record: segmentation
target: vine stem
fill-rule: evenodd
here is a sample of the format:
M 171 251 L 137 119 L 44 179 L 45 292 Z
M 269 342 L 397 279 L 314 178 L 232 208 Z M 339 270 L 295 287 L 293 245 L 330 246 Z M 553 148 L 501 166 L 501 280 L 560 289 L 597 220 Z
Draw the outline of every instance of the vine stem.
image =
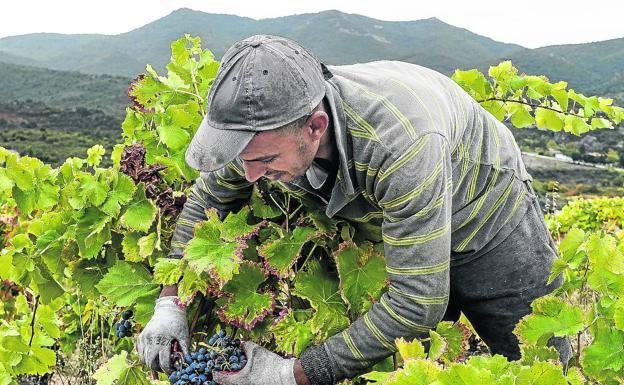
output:
M 480 103 L 490 101 L 499 101 L 507 103 L 516 103 L 526 105 L 535 108 L 541 108 L 552 111 L 581 118 L 586 119 L 584 116 L 578 115 L 570 112 L 564 111 L 559 110 L 551 107 L 543 106 L 522 101 L 518 100 L 514 100 L 499 98 L 490 98 L 486 99 L 477 101 Z
M 206 298 L 203 294 L 202 297 L 199 303 L 192 322 L 190 328 L 190 335 L 192 335 L 193 334 L 203 308 L 206 301 Z
M 34 326 L 35 324 L 35 319 L 38 308 L 40 295 L 37 295 L 35 299 L 35 303 L 31 322 L 31 334 L 29 342 L 29 347 L 31 347 L 35 332 Z

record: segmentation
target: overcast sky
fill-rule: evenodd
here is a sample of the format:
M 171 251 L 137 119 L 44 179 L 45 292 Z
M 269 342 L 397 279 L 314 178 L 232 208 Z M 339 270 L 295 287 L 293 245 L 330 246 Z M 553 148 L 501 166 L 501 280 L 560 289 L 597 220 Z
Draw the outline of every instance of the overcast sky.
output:
M 603 0 L 599 1 L 577 0 L 524 0 L 520 1 L 498 0 L 432 0 L 426 5 L 414 0 L 267 0 L 102 0 L 98 1 L 76 0 L 0 0 L 0 37 L 39 32 L 116 34 L 126 32 L 158 19 L 181 7 L 185 7 L 206 12 L 232 14 L 260 19 L 333 9 L 349 13 L 356 13 L 383 20 L 415 20 L 432 17 L 436 17 L 448 23 L 503 42 L 519 44 L 531 48 L 555 44 L 579 43 L 624 37 L 624 0 Z

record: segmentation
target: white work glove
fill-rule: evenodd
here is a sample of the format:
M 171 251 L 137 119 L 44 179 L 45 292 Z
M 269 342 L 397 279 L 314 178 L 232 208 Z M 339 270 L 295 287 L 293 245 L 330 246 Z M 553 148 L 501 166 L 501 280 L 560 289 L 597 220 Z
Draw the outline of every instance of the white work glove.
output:
M 138 337 L 136 345 L 140 360 L 153 370 L 169 373 L 173 371 L 171 360 L 171 347 L 173 340 L 177 340 L 181 349 L 184 354 L 188 354 L 188 348 L 190 341 L 188 324 L 185 311 L 183 306 L 179 305 L 179 299 L 174 296 L 165 296 L 157 299 L 152 317 Z
M 222 385 L 296 385 L 294 374 L 294 367 L 295 359 L 285 359 L 252 342 L 244 342 L 242 347 L 247 358 L 247 363 L 241 370 L 236 372 L 218 371 L 213 372 L 213 380 Z

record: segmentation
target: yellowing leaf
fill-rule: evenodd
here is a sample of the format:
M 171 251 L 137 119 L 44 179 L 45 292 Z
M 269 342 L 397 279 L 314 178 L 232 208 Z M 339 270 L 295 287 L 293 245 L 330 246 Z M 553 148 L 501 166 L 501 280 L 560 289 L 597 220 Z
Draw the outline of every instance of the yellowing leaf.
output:
M 426 358 L 424 347 L 421 342 L 417 339 L 412 340 L 411 342 L 407 342 L 404 338 L 400 338 L 394 341 L 399 353 L 404 361 L 413 359 L 417 359 Z

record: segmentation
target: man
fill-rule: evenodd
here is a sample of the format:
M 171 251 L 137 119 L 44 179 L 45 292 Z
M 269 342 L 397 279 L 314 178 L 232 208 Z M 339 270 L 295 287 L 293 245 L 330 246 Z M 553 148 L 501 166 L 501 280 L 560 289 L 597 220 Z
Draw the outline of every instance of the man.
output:
M 203 172 L 194 185 L 175 229 L 171 257 L 180 257 L 195 224 L 205 218 L 205 209 L 212 206 L 224 214 L 245 204 L 255 181 L 264 176 L 310 197 L 326 207 L 326 214 L 373 225 L 381 229 L 390 287 L 372 309 L 343 332 L 304 352 L 299 360 L 287 360 L 252 343 L 244 344 L 249 362 L 242 371 L 217 375 L 216 382 L 223 384 L 330 384 L 356 375 L 393 352 L 393 341 L 399 337 L 410 339 L 424 335 L 442 319 L 456 320 L 463 311 L 491 350 L 515 360 L 520 357 L 518 342 L 512 332 L 517 320 L 529 313 L 531 301 L 552 291 L 561 281 L 546 285 L 556 248 L 547 230 L 530 180 L 511 132 L 451 80 L 434 71 L 413 64 L 386 61 L 346 66 L 324 66 L 299 44 L 281 37 L 256 35 L 236 43 L 225 54 L 208 98 L 209 109 L 187 152 L 187 163 Z M 187 345 L 188 331 L 184 311 L 175 305 L 176 287 L 166 287 L 157 303 L 154 316 L 139 338 L 138 350 L 143 360 L 154 369 L 170 370 L 169 347 L 174 338 Z M 552 340 L 564 363 L 570 355 L 567 340 Z

